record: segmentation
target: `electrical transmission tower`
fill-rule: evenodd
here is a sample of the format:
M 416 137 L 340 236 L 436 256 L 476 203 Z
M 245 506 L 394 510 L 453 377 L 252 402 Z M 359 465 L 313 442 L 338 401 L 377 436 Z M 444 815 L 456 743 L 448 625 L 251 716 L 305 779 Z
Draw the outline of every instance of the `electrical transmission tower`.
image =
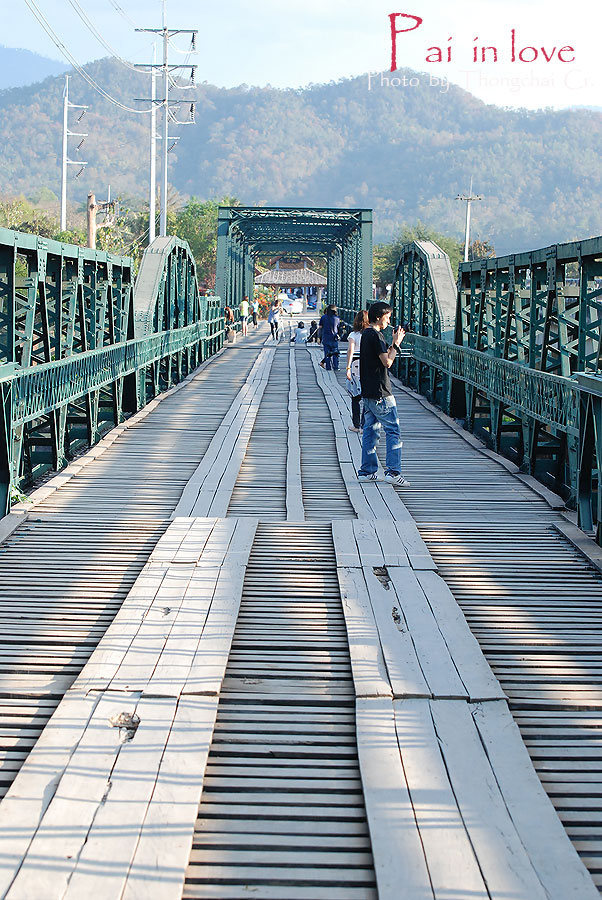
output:
M 152 63 L 152 94 L 150 101 L 152 105 L 162 107 L 161 159 L 160 222 L 160 236 L 166 236 L 167 229 L 168 154 L 170 149 L 169 142 L 179 140 L 169 136 L 170 109 L 169 89 L 170 83 L 175 84 L 170 77 L 171 72 L 189 68 L 191 87 L 195 84 L 196 64 L 169 65 L 169 42 L 172 37 L 181 34 L 191 35 L 191 51 L 196 50 L 195 43 L 198 29 L 168 29 L 166 23 L 165 0 L 163 0 L 163 24 L 160 29 L 144 28 L 137 28 L 136 31 L 161 35 L 163 40 L 163 63 Z M 150 192 L 153 196 L 153 202 L 149 204 L 151 214 L 149 224 L 149 243 L 154 237 L 155 228 L 154 221 L 154 150 L 156 137 L 154 115 L 151 115 L 151 179 Z M 162 98 L 158 99 L 154 96 L 155 70 L 160 70 L 162 77 Z M 190 103 L 190 122 L 179 122 L 171 118 L 177 124 L 194 124 L 194 102 Z M 171 106 L 177 106 L 183 101 L 172 101 Z
M 466 208 L 465 233 L 464 256 L 464 261 L 467 262 L 469 258 L 470 227 L 471 215 L 471 206 L 472 202 L 484 199 L 479 195 L 473 195 L 473 179 L 471 175 L 470 183 L 470 187 L 468 195 L 457 195 L 456 200 L 465 201 L 467 205 Z
M 67 166 L 72 165 L 80 165 L 80 171 L 76 174 L 77 178 L 82 173 L 87 163 L 86 161 L 72 160 L 68 158 L 68 137 L 78 137 L 82 139 L 77 147 L 77 151 L 81 148 L 88 134 L 69 131 L 68 125 L 69 109 L 81 109 L 82 112 L 77 121 L 81 121 L 89 106 L 73 104 L 69 100 L 69 75 L 65 75 L 65 86 L 63 96 L 63 123 L 62 148 L 61 193 L 60 222 L 60 230 L 65 232 L 67 225 Z

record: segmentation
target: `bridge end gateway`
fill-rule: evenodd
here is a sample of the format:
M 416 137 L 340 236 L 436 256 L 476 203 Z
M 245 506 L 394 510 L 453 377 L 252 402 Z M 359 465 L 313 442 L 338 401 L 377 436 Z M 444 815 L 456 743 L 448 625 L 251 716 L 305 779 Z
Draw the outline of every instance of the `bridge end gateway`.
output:
M 236 310 L 245 295 L 252 297 L 256 262 L 262 255 L 271 254 L 301 253 L 326 259 L 328 303 L 336 304 L 344 321 L 352 321 L 357 310 L 363 307 L 372 295 L 373 264 L 372 259 L 372 210 L 304 207 L 220 207 L 218 215 L 218 232 L 216 288 L 224 303 Z

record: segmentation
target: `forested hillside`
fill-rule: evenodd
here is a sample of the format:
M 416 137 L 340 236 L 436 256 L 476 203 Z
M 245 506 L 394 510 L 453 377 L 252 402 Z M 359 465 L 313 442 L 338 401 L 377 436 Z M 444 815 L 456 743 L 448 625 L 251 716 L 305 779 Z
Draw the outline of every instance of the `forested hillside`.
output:
M 170 156 L 170 182 L 181 195 L 208 198 L 235 194 L 244 204 L 346 206 L 374 207 L 376 239 L 385 240 L 396 234 L 403 223 L 422 222 L 445 233 L 461 237 L 465 206 L 454 198 L 468 189 L 471 174 L 482 201 L 474 204 L 474 233 L 491 242 L 502 253 L 602 233 L 600 146 L 602 135 L 602 114 L 592 110 L 522 112 L 488 106 L 458 87 L 441 94 L 423 78 L 420 86 L 388 88 L 375 83 L 369 91 L 367 76 L 298 90 L 240 87 L 226 90 L 205 83 L 185 94 L 180 116 L 186 118 L 192 93 L 196 94 L 196 125 L 172 130 L 182 138 Z M 31 86 L 0 92 L 0 196 L 35 196 L 43 187 L 59 193 L 62 77 Z M 83 202 L 89 188 L 103 195 L 107 185 L 141 206 L 146 198 L 148 116 L 130 114 L 110 105 L 76 75 L 72 78 L 72 100 L 91 107 L 77 130 L 90 132 L 79 156 L 90 164 L 83 176 L 69 187 L 73 202 Z M 107 59 L 87 67 L 97 82 L 128 106 L 139 106 L 132 98 L 149 96 L 148 76 L 135 73 Z

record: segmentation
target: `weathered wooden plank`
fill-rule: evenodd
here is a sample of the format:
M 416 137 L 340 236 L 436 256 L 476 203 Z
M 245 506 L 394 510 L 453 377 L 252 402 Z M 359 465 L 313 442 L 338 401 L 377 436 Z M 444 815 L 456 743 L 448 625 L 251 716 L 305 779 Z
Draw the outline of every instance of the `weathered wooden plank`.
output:
M 197 516 L 216 515 L 225 516 L 236 480 L 245 453 L 262 396 L 264 392 L 270 367 L 273 360 L 273 352 L 266 358 L 262 367 L 263 377 L 254 382 L 248 404 L 241 405 L 210 469 L 203 480 L 190 514 Z
M 299 415 L 297 393 L 298 389 L 295 351 L 291 349 L 289 353 L 289 399 L 286 485 L 286 497 L 287 521 L 299 522 L 305 520 L 305 513 L 302 496 Z
M 403 545 L 395 528 L 390 521 L 376 520 L 374 525 L 382 550 L 385 565 L 403 567 L 410 565 L 407 553 Z
M 396 516 L 395 527 L 401 542 L 408 556 L 412 568 L 419 570 L 432 570 L 436 571 L 437 567 L 426 545 L 419 532 L 415 522 L 409 518 L 403 521 Z
M 0 858 L 0 895 L 4 896 L 17 873 L 30 844 L 49 805 L 56 792 L 60 780 L 82 736 L 99 700 L 99 695 L 71 690 L 65 697 L 54 713 L 0 805 L 0 840 L 2 847 Z
M 286 900 L 323 900 L 327 889 L 329 900 L 378 900 L 376 888 L 370 887 L 354 887 L 347 885 L 340 887 L 335 885 L 321 886 L 299 886 L 286 884 Z M 224 900 L 246 900 L 250 893 L 247 885 L 215 884 L 197 884 L 193 882 L 186 887 L 182 900 L 195 900 L 199 898 L 210 900 L 216 900 L 220 897 Z M 264 884 L 252 884 L 252 896 L 258 900 L 282 900 L 282 885 Z
M 470 630 L 457 603 L 443 579 L 437 573 L 430 571 L 416 571 L 416 577 L 424 593 L 450 655 L 471 701 L 505 699 L 505 694 L 485 658 L 476 639 Z M 391 570 L 394 583 L 403 583 L 406 576 L 403 569 L 396 573 Z
M 366 520 L 357 520 L 352 522 L 353 531 L 361 561 L 362 566 L 383 567 L 385 564 L 384 556 L 379 539 L 377 535 L 374 521 Z
M 153 695 L 179 695 L 187 682 L 215 593 L 220 571 L 218 567 L 200 567 L 193 573 L 164 645 L 144 689 L 145 693 Z
M 180 701 L 161 763 L 151 800 L 146 813 L 121 900 L 180 900 L 190 853 L 202 788 L 203 778 L 217 710 L 217 697 L 182 697 Z
M 485 753 L 468 704 L 462 701 L 432 700 L 430 706 L 438 739 L 455 796 L 492 899 L 512 897 L 527 897 L 531 900 L 545 900 L 547 892 L 541 883 L 510 816 Z
M 231 446 L 239 433 L 248 410 L 249 400 L 257 391 L 256 374 L 264 371 L 266 366 L 271 364 L 273 357 L 273 351 L 262 350 L 245 383 L 236 396 L 216 432 L 195 472 L 189 480 L 172 515 L 173 518 L 189 515 L 194 507 L 206 481 L 216 466 L 222 471 L 229 454 L 223 450 Z M 198 515 L 205 514 L 199 510 Z
M 124 889 L 144 818 L 151 800 L 177 705 L 176 698 L 142 698 L 135 708 L 140 721 L 131 740 L 122 743 L 110 773 L 89 771 L 89 779 L 105 780 L 105 792 L 99 802 L 84 843 L 74 862 L 74 868 L 66 890 L 63 895 L 64 900 L 95 900 L 100 896 L 109 900 L 119 900 Z
M 392 701 L 387 698 L 359 698 L 356 706 L 359 759 L 373 853 L 379 900 L 435 900 L 402 764 L 395 728 Z
M 469 897 L 475 900 L 489 900 L 489 895 L 448 777 L 431 716 L 430 700 L 407 699 L 394 701 L 395 726 L 404 770 L 433 889 L 436 900 L 446 900 L 450 897 Z
M 481 703 L 473 712 L 473 719 L 510 816 L 548 897 L 552 900 L 596 900 L 598 892 L 588 873 L 571 843 L 536 774 L 518 729 L 504 702 Z
M 79 855 L 86 841 L 89 830 L 106 794 L 112 769 L 121 748 L 119 729 L 108 725 L 111 717 L 124 711 L 134 714 L 139 697 L 134 695 L 117 699 L 113 697 L 101 696 L 83 734 L 70 758 L 50 803 L 25 854 L 22 865 L 7 895 L 12 900 L 29 900 L 33 897 L 43 897 L 47 900 L 62 900 Z
M 164 648 L 195 570 L 193 566 L 187 564 L 169 567 L 159 589 L 154 597 L 151 605 L 147 608 L 134 637 L 110 682 L 110 690 L 143 691 L 151 677 Z
M 395 697 L 432 697 L 432 690 L 426 678 L 411 634 L 402 609 L 397 608 L 399 603 L 397 596 L 392 590 L 387 590 L 368 567 L 363 567 L 363 573 L 370 600 L 387 669 L 388 677 Z
M 355 539 L 352 521 L 346 520 L 333 520 L 332 525 L 332 534 L 337 565 L 348 568 L 353 567 L 361 567 L 361 562 Z
M 225 671 L 241 599 L 245 571 L 258 523 L 257 519 L 235 519 L 236 528 L 222 566 L 211 605 L 183 691 L 188 693 L 219 694 Z
M 338 566 L 337 571 L 346 626 L 356 697 L 379 696 L 391 696 L 392 692 L 382 651 L 370 600 L 361 570 L 347 568 Z
M 403 615 L 409 630 L 420 666 L 433 697 L 438 698 L 447 698 L 468 699 L 468 693 L 461 679 L 438 625 L 437 621 L 414 572 L 408 568 L 389 567 L 388 571 L 393 590 L 389 602 Z M 393 615 L 388 622 L 383 616 L 380 621 L 387 624 L 389 634 L 393 635 L 396 629 Z

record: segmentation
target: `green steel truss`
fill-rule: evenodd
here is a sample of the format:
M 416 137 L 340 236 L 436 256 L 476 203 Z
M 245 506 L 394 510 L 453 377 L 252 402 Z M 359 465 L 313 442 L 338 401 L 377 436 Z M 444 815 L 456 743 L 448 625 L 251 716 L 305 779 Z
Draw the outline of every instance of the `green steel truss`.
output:
M 455 339 L 457 344 L 477 350 L 495 358 L 513 361 L 520 366 L 568 378 L 579 372 L 599 372 L 602 356 L 602 237 L 563 244 L 514 255 L 465 263 L 460 266 Z M 573 502 L 578 494 L 577 480 L 579 449 L 578 433 L 570 433 L 560 424 L 545 422 L 527 414 L 522 403 L 516 404 L 506 397 L 496 398 L 466 382 L 463 391 L 456 391 L 455 412 L 467 420 L 469 427 L 485 434 L 494 450 L 507 454 L 525 470 L 539 477 Z
M 413 326 L 406 340 L 413 358 L 400 361 L 399 370 L 404 380 L 480 436 L 495 450 L 515 461 L 522 470 L 534 475 L 578 508 L 580 524 L 585 528 L 595 528 L 602 540 L 602 488 L 598 474 L 602 459 L 602 237 L 521 254 L 461 264 L 459 273 L 454 334 L 455 343 L 451 343 L 449 290 L 440 286 L 450 280 L 442 276 L 443 266 L 427 262 L 420 244 L 404 246 L 396 275 L 392 301 L 399 317 Z
M 94 444 L 104 432 L 144 405 L 149 399 L 184 377 L 223 344 L 223 322 L 220 298 L 199 298 L 194 261 L 186 244 L 174 238 L 159 239 L 146 251 L 134 291 L 130 259 L 0 229 L 0 514 L 9 508 L 11 486 L 26 485 L 49 468 L 60 469 L 80 446 Z
M 538 369 L 569 377 L 576 371 L 600 371 L 602 359 L 602 237 L 558 245 L 530 252 L 461 264 L 460 272 L 456 328 L 457 343 Z
M 257 207 L 219 207 L 216 290 L 232 308 L 237 308 L 244 295 L 252 296 L 255 262 L 258 256 L 267 253 L 303 252 L 310 255 L 323 255 L 327 260 L 327 282 L 328 301 L 338 306 L 344 318 L 352 311 L 367 303 L 372 294 L 372 214 L 370 210 L 354 209 L 277 208 Z
M 394 318 L 400 324 L 407 325 L 412 332 L 440 339 L 447 335 L 454 326 L 456 299 L 456 286 L 447 254 L 431 241 L 416 241 L 403 246 L 392 285 L 391 302 L 394 308 Z

